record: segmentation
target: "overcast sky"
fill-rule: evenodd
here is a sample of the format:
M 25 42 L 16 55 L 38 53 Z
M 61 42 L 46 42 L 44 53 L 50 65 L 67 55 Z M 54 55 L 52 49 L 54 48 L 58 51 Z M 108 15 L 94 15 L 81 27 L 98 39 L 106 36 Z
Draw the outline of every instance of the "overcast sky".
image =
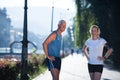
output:
M 54 17 L 53 30 L 55 30 L 57 26 L 58 21 L 61 19 L 65 19 L 67 22 L 67 26 L 71 25 L 69 20 L 74 17 L 76 11 L 75 6 L 74 0 L 28 0 L 28 30 L 32 31 L 38 34 L 45 35 L 45 34 L 49 34 L 51 30 L 51 19 L 52 7 L 54 4 Z M 13 27 L 15 27 L 22 28 L 23 24 L 23 20 L 24 8 L 24 0 L 0 0 L 0 8 L 4 8 L 4 6 L 7 10 L 7 13 L 10 18 L 11 18 L 12 22 L 13 23 L 11 23 Z
M 65 9 L 66 7 L 66 9 L 69 8 L 72 10 L 74 10 L 74 2 L 73 1 L 75 0 L 27 0 L 28 2 L 28 6 L 33 6 L 31 7 L 36 6 L 46 6 L 50 7 L 54 4 L 55 7 L 57 7 Z M 24 6 L 24 1 L 26 0 L 0 0 L 0 7 L 13 7 L 20 6 Z

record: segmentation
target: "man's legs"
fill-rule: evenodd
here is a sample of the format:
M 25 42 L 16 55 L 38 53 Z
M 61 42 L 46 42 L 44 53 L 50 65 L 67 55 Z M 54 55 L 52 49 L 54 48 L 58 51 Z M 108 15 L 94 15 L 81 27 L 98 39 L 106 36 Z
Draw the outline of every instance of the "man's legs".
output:
M 60 72 L 59 70 L 54 68 L 54 69 L 51 70 L 51 73 L 53 80 L 59 80 L 59 76 Z

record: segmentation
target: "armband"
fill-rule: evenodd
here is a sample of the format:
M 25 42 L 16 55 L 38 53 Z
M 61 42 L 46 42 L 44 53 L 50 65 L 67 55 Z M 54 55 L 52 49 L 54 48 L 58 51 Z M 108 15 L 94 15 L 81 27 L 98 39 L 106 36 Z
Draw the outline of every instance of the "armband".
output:
M 110 44 L 109 46 L 107 42 L 105 45 L 105 46 L 108 50 L 109 49 L 111 48 Z

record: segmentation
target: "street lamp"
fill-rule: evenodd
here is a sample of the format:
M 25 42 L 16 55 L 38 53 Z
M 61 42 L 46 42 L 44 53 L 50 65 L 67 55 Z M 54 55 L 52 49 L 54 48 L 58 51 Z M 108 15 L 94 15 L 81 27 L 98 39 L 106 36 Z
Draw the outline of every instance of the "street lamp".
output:
M 51 33 L 53 30 L 53 23 L 54 11 L 54 2 L 53 0 L 52 8 L 52 12 L 51 23 Z
M 28 45 L 27 32 L 27 0 L 25 0 L 24 13 L 24 23 L 23 34 L 22 47 L 22 51 L 21 64 L 22 62 L 21 69 L 21 73 L 20 80 L 29 80 L 28 71 Z

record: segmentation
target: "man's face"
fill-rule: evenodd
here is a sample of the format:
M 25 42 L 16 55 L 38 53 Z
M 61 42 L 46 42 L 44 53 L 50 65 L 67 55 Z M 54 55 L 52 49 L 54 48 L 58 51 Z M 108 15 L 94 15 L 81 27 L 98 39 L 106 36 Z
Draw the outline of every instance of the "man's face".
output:
M 65 31 L 66 27 L 66 22 L 62 22 L 59 26 L 58 24 L 59 28 L 59 29 L 61 32 Z

